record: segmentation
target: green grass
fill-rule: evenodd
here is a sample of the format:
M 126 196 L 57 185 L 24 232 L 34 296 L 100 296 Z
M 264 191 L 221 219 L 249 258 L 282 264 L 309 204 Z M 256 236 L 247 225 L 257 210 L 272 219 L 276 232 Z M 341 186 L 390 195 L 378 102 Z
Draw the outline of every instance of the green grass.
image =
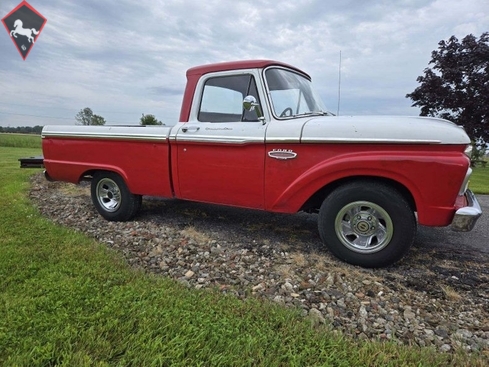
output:
M 25 134 L 18 134 L 4 133 L 0 133 L 0 147 L 6 147 L 29 148 L 41 148 L 41 135 Z
M 482 168 L 478 166 L 477 168 L 473 168 L 473 172 L 471 178 L 469 187 L 474 193 L 479 194 L 489 194 L 489 167 Z
M 148 275 L 130 268 L 119 255 L 75 231 L 57 226 L 40 216 L 28 199 L 29 175 L 37 170 L 20 169 L 17 159 L 24 156 L 38 155 L 41 151 L 30 148 L 8 148 L 0 146 L 0 214 L 0 333 L 0 366 L 281 366 L 483 366 L 486 361 L 462 355 L 439 354 L 427 349 L 401 347 L 386 343 L 359 343 L 334 334 L 325 327 L 314 327 L 295 311 L 255 299 L 244 301 L 215 292 L 190 290 L 169 279 Z

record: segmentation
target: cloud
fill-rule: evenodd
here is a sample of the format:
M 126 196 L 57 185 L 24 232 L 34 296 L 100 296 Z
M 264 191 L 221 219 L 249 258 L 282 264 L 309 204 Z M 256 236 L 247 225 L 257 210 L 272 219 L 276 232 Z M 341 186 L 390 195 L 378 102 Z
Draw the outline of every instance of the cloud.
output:
M 417 76 L 421 75 L 439 41 L 454 35 L 462 39 L 468 32 L 478 36 L 487 29 L 489 22 L 486 0 L 453 0 L 349 1 L 325 3 L 321 0 L 285 0 L 278 2 L 270 0 L 242 1 L 210 0 L 206 1 L 188 0 L 131 0 L 42 1 L 30 0 L 30 4 L 45 16 L 48 22 L 26 61 L 22 61 L 7 32 L 0 32 L 0 125 L 36 125 L 70 123 L 81 108 L 89 107 L 112 123 L 138 123 L 141 113 L 154 114 L 159 120 L 171 124 L 177 121 L 185 83 L 185 70 L 198 64 L 243 59 L 270 58 L 296 65 L 310 74 L 326 105 L 336 112 L 338 89 L 340 50 L 341 54 L 341 111 L 345 114 L 419 114 L 404 96 L 415 89 Z M 4 16 L 19 3 L 15 0 L 0 2 L 0 17 Z

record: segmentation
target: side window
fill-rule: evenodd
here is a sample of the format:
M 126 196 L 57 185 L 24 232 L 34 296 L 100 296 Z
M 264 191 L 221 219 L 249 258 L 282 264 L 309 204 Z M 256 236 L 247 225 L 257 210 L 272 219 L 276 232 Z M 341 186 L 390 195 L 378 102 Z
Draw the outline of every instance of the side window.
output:
M 243 98 L 251 94 L 258 100 L 257 89 L 256 84 L 252 75 L 236 75 L 234 76 L 228 76 L 211 78 L 206 81 L 204 87 L 198 117 L 198 121 L 209 122 L 228 122 L 251 121 L 258 121 L 255 111 L 247 111 L 243 109 Z

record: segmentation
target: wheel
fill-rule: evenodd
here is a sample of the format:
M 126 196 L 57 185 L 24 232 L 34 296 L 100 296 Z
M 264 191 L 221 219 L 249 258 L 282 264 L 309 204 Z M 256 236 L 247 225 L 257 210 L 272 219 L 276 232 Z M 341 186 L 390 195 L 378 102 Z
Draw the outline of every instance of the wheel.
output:
M 341 186 L 328 195 L 321 206 L 318 218 L 319 233 L 323 242 L 336 257 L 351 264 L 366 267 L 382 267 L 390 265 L 402 258 L 414 241 L 417 225 L 414 213 L 405 198 L 395 189 L 385 184 L 372 181 L 363 180 Z
M 92 201 L 98 213 L 108 220 L 113 221 L 126 221 L 132 218 L 140 208 L 142 200 L 141 195 L 135 195 L 130 192 L 121 176 L 113 172 L 99 171 L 94 174 L 91 184 L 91 195 Z

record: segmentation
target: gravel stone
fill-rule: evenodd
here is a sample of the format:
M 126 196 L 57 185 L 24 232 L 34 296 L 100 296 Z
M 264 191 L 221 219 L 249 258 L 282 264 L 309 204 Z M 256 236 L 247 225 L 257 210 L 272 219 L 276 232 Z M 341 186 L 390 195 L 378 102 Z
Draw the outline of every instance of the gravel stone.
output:
M 459 349 L 489 357 L 489 282 L 488 255 L 483 253 L 471 253 L 464 249 L 436 250 L 416 241 L 408 254 L 401 262 L 384 269 L 365 269 L 348 265 L 336 259 L 322 246 L 317 229 L 317 215 L 301 213 L 295 215 L 277 214 L 173 200 L 145 197 L 140 211 L 134 220 L 129 222 L 108 222 L 98 215 L 91 202 L 89 182 L 76 185 L 47 181 L 39 174 L 32 176 L 30 197 L 42 215 L 59 224 L 80 231 L 121 254 L 131 266 L 174 279 L 190 288 L 215 290 L 241 298 L 254 297 L 264 298 L 284 306 L 297 308 L 316 325 L 326 323 L 335 331 L 350 337 L 365 340 L 387 340 L 400 344 L 435 347 L 443 353 L 454 353 Z

